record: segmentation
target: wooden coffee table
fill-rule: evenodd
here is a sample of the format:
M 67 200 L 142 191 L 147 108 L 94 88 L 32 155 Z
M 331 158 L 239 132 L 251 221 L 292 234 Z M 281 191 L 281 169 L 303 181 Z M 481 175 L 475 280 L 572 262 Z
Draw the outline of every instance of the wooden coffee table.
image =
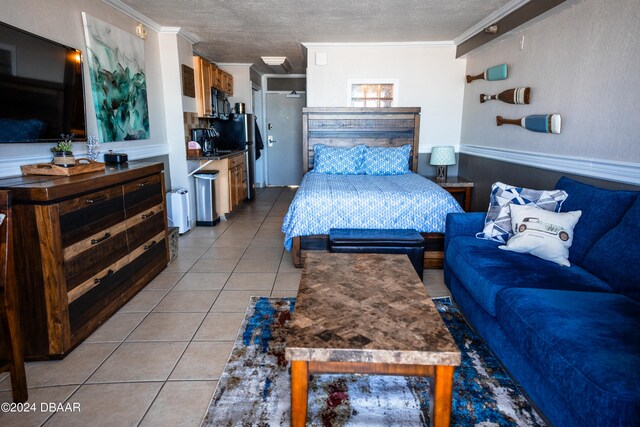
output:
M 449 426 L 454 368 L 460 364 L 460 352 L 406 255 L 314 253 L 307 254 L 286 345 L 285 356 L 291 363 L 291 385 L 292 427 L 304 426 L 306 421 L 308 375 L 314 373 L 353 373 L 413 376 L 429 376 L 433 378 L 431 414 L 431 424 L 436 427 Z

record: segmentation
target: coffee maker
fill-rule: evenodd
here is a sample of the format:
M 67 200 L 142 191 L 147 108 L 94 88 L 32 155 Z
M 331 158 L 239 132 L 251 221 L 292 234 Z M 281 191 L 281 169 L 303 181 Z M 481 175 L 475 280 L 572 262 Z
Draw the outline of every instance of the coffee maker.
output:
M 191 130 L 191 139 L 199 143 L 203 152 L 203 156 L 209 156 L 215 154 L 216 150 L 216 145 L 215 140 L 220 136 L 217 130 L 213 128 L 195 128 Z

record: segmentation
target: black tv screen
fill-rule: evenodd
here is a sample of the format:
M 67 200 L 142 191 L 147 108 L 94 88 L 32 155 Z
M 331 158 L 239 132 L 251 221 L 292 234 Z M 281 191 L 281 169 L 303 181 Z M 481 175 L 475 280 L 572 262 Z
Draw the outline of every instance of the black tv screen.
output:
M 0 22 L 0 143 L 39 142 L 53 142 L 62 140 L 61 135 L 75 134 L 77 139 L 82 140 L 86 138 L 86 130 L 82 59 L 81 51 L 43 38 Z

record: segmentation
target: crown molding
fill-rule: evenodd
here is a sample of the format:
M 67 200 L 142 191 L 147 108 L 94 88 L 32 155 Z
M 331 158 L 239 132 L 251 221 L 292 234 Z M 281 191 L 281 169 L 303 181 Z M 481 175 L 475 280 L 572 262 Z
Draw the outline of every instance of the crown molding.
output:
M 194 44 L 198 43 L 202 41 L 199 37 L 187 29 L 180 27 L 163 26 L 159 24 L 145 15 L 119 0 L 101 0 L 105 3 L 129 17 L 141 23 L 147 27 L 159 33 L 171 34 L 175 34 L 180 36 L 191 43 Z
M 251 63 L 233 63 L 221 62 L 217 62 L 217 65 L 220 66 L 243 66 L 250 67 L 255 64 Z
M 512 0 L 501 8 L 491 14 L 473 26 L 468 29 L 453 40 L 454 45 L 459 45 L 476 34 L 482 31 L 487 27 L 493 24 L 529 2 L 531 0 Z
M 456 44 L 452 41 L 442 40 L 444 41 L 419 41 L 397 42 L 317 42 L 302 42 L 301 44 L 307 48 L 325 48 L 336 47 L 349 48 L 378 47 L 414 47 L 418 48 L 423 47 L 452 47 Z
M 105 3 L 129 17 L 141 23 L 157 32 L 161 32 L 162 26 L 145 15 L 137 11 L 128 5 L 119 0 L 101 0 Z
M 540 153 L 471 145 L 460 145 L 459 152 L 465 154 L 511 163 L 519 164 L 527 166 L 563 172 L 572 173 L 578 175 L 635 185 L 640 185 L 639 163 L 624 162 L 609 160 L 604 160 L 571 156 Z
M 162 26 L 158 32 L 165 34 L 174 34 L 182 37 L 193 45 L 202 41 L 203 40 L 190 31 L 185 28 L 181 27 L 176 27 Z

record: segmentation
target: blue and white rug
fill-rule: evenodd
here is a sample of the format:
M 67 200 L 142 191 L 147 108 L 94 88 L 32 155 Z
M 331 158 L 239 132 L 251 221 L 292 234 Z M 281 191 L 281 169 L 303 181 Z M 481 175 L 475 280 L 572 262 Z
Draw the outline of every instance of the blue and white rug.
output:
M 252 297 L 232 353 L 218 384 L 203 425 L 208 426 L 286 426 L 290 424 L 290 377 L 288 364 L 284 357 L 286 326 L 294 308 L 295 298 L 276 298 Z M 429 425 L 429 379 L 413 377 L 323 374 L 310 376 L 307 426 L 416 426 Z M 544 423 L 484 344 L 465 322 L 456 308 L 446 299 L 437 299 L 436 305 L 462 353 L 462 365 L 455 369 L 451 426 L 544 426 Z

